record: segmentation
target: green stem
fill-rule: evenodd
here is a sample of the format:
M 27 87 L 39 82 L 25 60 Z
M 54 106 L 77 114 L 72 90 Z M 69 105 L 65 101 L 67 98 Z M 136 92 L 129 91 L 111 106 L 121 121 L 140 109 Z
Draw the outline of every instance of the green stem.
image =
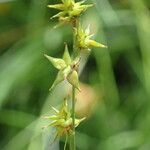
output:
M 75 88 L 76 87 L 72 86 L 72 112 L 73 126 L 72 128 L 73 132 L 71 136 L 70 137 L 70 145 L 69 143 L 70 150 L 76 150 L 75 135 Z M 76 36 L 74 28 L 77 28 L 78 24 L 78 20 L 79 19 L 75 18 L 72 23 L 73 29 L 73 50 L 74 54 L 73 52 L 74 59 L 76 57 L 77 53 L 76 54 L 77 50 Z
M 72 138 L 70 134 L 69 137 L 69 150 L 72 150 L 72 141 L 71 143 Z
M 72 23 L 73 31 L 73 54 L 74 58 L 78 56 L 79 54 L 78 55 L 79 51 L 78 53 L 77 40 L 76 42 L 77 38 L 76 36 L 75 27 L 77 29 L 79 25 L 79 20 L 76 18 L 75 18 Z
M 75 88 L 76 87 L 72 86 L 72 116 L 73 122 L 72 133 L 69 138 L 69 146 L 70 150 L 76 150 L 75 136 Z
M 64 150 L 66 150 L 68 139 L 68 135 L 67 133 L 65 141 Z
M 76 148 L 75 139 L 75 88 L 73 85 L 72 90 L 72 111 L 73 125 L 73 140 L 72 138 L 73 142 L 72 140 L 73 144 L 72 142 L 73 146 L 73 150 L 77 149 Z

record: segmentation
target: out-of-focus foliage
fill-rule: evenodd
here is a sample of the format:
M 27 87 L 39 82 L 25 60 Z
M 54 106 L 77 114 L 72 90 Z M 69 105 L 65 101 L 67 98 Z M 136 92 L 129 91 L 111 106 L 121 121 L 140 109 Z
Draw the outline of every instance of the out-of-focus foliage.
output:
M 93 31 L 96 35 L 95 39 L 106 44 L 109 49 L 94 49 L 87 61 L 87 63 L 81 74 L 80 78 L 82 82 L 87 83 L 81 87 L 84 92 L 78 96 L 77 109 L 79 115 L 85 115 L 89 117 L 77 129 L 77 144 L 78 150 L 135 150 L 150 150 L 150 40 L 150 11 L 149 13 L 150 4 L 149 0 L 93 0 L 95 7 L 90 9 L 86 14 L 82 15 L 83 24 L 86 26 L 90 24 Z M 51 114 L 50 105 L 58 106 L 68 92 L 63 85 L 68 86 L 65 82 L 60 85 L 50 94 L 48 90 L 56 75 L 57 71 L 45 59 L 43 53 L 56 57 L 62 57 L 64 46 L 63 42 L 66 41 L 69 45 L 69 52 L 71 52 L 72 42 L 72 33 L 69 25 L 53 29 L 52 27 L 56 25 L 56 20 L 48 19 L 55 14 L 55 10 L 49 10 L 46 4 L 55 4 L 56 0 L 1 0 L 0 3 L 0 149 L 9 150 L 39 150 L 43 149 L 47 150 L 58 149 L 58 141 L 52 144 L 55 130 L 51 128 L 42 131 L 42 127 L 48 123 L 41 118 L 42 115 Z M 64 143 L 63 140 L 60 145 Z

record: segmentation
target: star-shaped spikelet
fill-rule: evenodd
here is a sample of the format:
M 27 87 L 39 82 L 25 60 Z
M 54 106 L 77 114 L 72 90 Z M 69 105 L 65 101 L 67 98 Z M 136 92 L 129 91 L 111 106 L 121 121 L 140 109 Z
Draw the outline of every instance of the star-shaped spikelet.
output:
M 106 48 L 108 47 L 106 46 L 91 39 L 91 38 L 93 35 L 94 34 L 90 34 L 90 26 L 89 26 L 84 30 L 81 26 L 81 24 L 79 24 L 79 25 L 76 29 L 75 27 L 75 31 L 77 39 L 77 44 L 80 50 L 89 50 L 93 47 Z
M 51 90 L 58 84 L 64 80 L 66 80 L 72 85 L 80 91 L 79 84 L 78 75 L 77 71 L 78 73 L 78 68 L 80 60 L 80 58 L 76 58 L 76 59 L 72 61 L 70 55 L 68 51 L 68 47 L 66 44 L 64 54 L 62 59 L 58 58 L 51 57 L 45 54 L 44 56 L 50 61 L 55 68 L 59 70 L 59 71 L 55 80 L 53 84 L 50 89 Z
M 48 119 L 52 121 L 48 126 L 45 127 L 51 126 L 56 128 L 56 133 L 55 140 L 58 137 L 68 134 L 72 133 L 73 131 L 72 132 L 73 126 L 73 120 L 71 116 L 71 114 L 67 101 L 67 99 L 65 99 L 64 102 L 61 107 L 60 110 L 57 109 L 53 107 L 52 108 L 55 114 L 51 116 L 44 116 L 45 119 Z M 76 127 L 86 118 L 81 118 L 83 119 L 75 119 L 75 127 Z
M 68 22 L 70 22 L 73 18 L 78 17 L 85 11 L 88 10 L 86 9 L 93 6 L 93 4 L 82 4 L 86 1 L 76 2 L 74 1 L 76 0 L 60 0 L 63 2 L 59 4 L 49 5 L 48 6 L 49 8 L 53 8 L 58 10 L 61 11 L 52 17 L 52 18 L 56 18 L 57 17 L 61 20 Z

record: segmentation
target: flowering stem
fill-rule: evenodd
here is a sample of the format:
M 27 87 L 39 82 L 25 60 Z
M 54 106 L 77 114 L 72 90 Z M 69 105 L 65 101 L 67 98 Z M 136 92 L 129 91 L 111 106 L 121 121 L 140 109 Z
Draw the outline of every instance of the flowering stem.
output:
M 75 119 L 75 105 L 76 95 L 75 91 L 77 88 L 80 92 L 78 74 L 79 70 L 79 66 L 81 58 L 82 52 L 81 54 L 81 50 L 87 50 L 87 51 L 92 47 L 105 47 L 105 46 L 95 41 L 90 39 L 91 35 L 88 27 L 85 31 L 83 30 L 79 20 L 80 15 L 88 8 L 94 5 L 92 4 L 83 4 L 84 0 L 80 2 L 75 2 L 75 0 L 62 0 L 62 3 L 58 4 L 50 5 L 47 7 L 52 8 L 60 10 L 60 12 L 52 17 L 53 18 L 59 17 L 57 18 L 64 23 L 68 23 L 68 22 L 72 25 L 73 31 L 73 60 L 70 56 L 67 45 L 65 47 L 65 51 L 62 59 L 60 59 L 48 56 L 49 55 L 44 55 L 52 64 L 55 68 L 59 70 L 58 74 L 50 90 L 52 90 L 57 84 L 66 79 L 72 86 L 72 111 L 70 116 L 70 108 L 68 111 L 67 103 L 67 99 L 65 99 L 65 104 L 64 102 L 63 106 L 60 111 L 58 111 L 54 108 L 53 108 L 56 114 L 56 117 L 50 119 L 54 120 L 54 124 L 50 125 L 56 127 L 56 130 L 58 127 L 58 135 L 60 136 L 67 131 L 67 135 L 64 147 L 64 150 L 66 150 L 67 146 L 67 142 L 68 142 L 70 150 L 76 150 L 75 131 L 75 127 L 77 127 L 78 126 L 80 122 L 84 120 L 84 118 L 80 119 Z

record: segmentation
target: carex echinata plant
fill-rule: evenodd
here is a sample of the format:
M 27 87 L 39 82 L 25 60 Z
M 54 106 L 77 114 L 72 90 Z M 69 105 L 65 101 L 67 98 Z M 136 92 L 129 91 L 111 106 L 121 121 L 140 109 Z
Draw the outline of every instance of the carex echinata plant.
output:
M 58 71 L 58 73 L 54 82 L 50 88 L 50 91 L 54 89 L 56 85 L 65 80 L 67 80 L 72 86 L 72 99 L 71 97 L 72 103 L 71 108 L 69 108 L 68 102 L 68 98 L 65 98 L 60 109 L 58 111 L 56 108 L 52 107 L 54 111 L 54 115 L 50 116 L 45 116 L 45 118 L 50 119 L 52 123 L 47 126 L 52 126 L 56 128 L 56 134 L 55 139 L 62 136 L 66 136 L 66 140 L 65 144 L 64 149 L 66 149 L 66 145 L 69 137 L 69 149 L 72 150 L 76 150 L 75 137 L 75 128 L 86 118 L 77 119 L 75 116 L 75 110 L 76 90 L 80 91 L 78 92 L 83 92 L 80 90 L 79 79 L 78 70 L 80 65 L 81 53 L 83 51 L 90 51 L 92 47 L 105 48 L 106 46 L 95 41 L 90 38 L 94 35 L 90 33 L 90 26 L 89 26 L 85 29 L 83 29 L 81 24 L 80 21 L 80 15 L 86 11 L 89 8 L 93 6 L 93 4 L 84 4 L 85 1 L 75 2 L 75 0 L 61 0 L 61 3 L 52 5 L 48 5 L 49 8 L 51 8 L 59 10 L 59 12 L 51 18 L 58 18 L 59 23 L 62 24 L 69 23 L 72 27 L 73 35 L 73 43 L 72 54 L 73 58 L 72 59 L 69 53 L 67 44 L 66 43 L 64 53 L 62 58 L 56 58 L 49 56 L 45 54 L 44 55 L 50 62 Z

